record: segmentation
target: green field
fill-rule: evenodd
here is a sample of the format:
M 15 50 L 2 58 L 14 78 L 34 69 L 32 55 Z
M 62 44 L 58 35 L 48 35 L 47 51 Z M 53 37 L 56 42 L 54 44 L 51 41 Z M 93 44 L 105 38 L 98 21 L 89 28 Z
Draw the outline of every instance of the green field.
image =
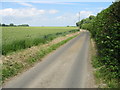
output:
M 30 48 L 32 46 L 45 43 L 48 41 L 49 41 L 55 38 L 56 37 L 63 35 L 65 35 L 69 33 L 76 32 L 77 30 L 77 28 L 75 27 L 2 27 L 2 54 L 5 55 L 11 52 L 13 52 L 21 49 Z

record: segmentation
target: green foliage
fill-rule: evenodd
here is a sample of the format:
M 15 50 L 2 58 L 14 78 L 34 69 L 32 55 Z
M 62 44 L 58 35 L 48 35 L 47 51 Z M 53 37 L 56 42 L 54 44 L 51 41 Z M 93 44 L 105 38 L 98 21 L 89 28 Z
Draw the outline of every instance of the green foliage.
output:
M 12 24 L 11 22 L 9 26 L 14 26 L 13 22 Z
M 3 63 L 2 72 L 2 78 L 3 82 L 6 78 L 16 75 L 19 71 L 21 71 L 23 67 L 22 63 L 19 62 L 18 64 L 18 62 L 8 61 L 5 63 Z
M 95 19 L 95 16 L 91 15 L 92 16 L 89 16 L 90 21 L 91 20 Z
M 78 26 L 83 29 L 87 29 L 89 26 L 90 24 L 91 26 L 91 21 L 92 23 L 93 19 L 95 19 L 95 16 L 91 15 L 90 17 L 89 15 L 89 18 L 84 19 L 79 22 L 76 23 L 76 26 Z
M 99 68 L 101 66 L 100 70 L 99 71 L 102 76 L 107 82 L 106 82 L 110 88 L 113 87 L 118 86 L 119 83 L 120 85 L 120 64 L 118 60 L 119 60 L 119 54 L 120 44 L 119 40 L 120 36 L 120 2 L 115 2 L 108 8 L 99 13 L 98 14 L 94 19 L 90 20 L 90 23 L 86 23 L 81 25 L 82 28 L 90 31 L 92 36 L 95 40 L 97 46 L 98 52 L 97 59 L 94 60 L 94 66 Z M 115 82 L 111 82 L 114 80 L 116 80 Z M 86 20 L 89 18 L 85 19 Z
M 20 28 L 16 27 L 4 27 L 3 30 L 3 36 L 2 51 L 2 55 L 5 55 L 9 53 L 23 49 L 29 48 L 36 45 L 40 44 L 44 44 L 50 41 L 59 36 L 63 36 L 67 34 L 77 32 L 78 30 L 74 27 L 18 27 Z
M 27 24 L 23 24 L 21 25 L 17 25 L 20 26 L 25 27 L 29 27 L 29 25 Z
M 0 26 L 5 27 L 15 27 L 19 26 L 24 27 L 29 27 L 29 25 L 27 24 L 17 25 L 13 25 L 15 24 L 11 23 L 8 25 L 3 23 L 2 25 L 0 22 Z

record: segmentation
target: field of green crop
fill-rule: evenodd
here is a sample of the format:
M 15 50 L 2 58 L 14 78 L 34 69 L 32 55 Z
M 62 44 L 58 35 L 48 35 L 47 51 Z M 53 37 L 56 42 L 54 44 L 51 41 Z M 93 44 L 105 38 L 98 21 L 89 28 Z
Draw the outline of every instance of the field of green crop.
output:
M 21 49 L 30 48 L 32 46 L 45 43 L 48 41 L 49 41 L 55 38 L 56 37 L 63 35 L 65 35 L 69 33 L 76 32 L 77 30 L 77 28 L 75 27 L 2 27 L 2 54 L 5 55 L 11 52 L 13 52 Z

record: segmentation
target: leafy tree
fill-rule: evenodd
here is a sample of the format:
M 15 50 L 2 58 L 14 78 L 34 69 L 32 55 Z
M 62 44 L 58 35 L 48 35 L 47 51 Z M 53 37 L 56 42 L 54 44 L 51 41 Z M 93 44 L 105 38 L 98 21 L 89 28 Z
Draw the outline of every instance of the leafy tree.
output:
M 29 25 L 27 24 L 21 24 L 23 25 L 19 25 L 17 26 L 22 26 L 29 27 Z
M 7 26 L 4 24 L 2 24 L 2 26 Z
M 13 22 L 12 24 L 11 22 L 9 26 L 14 26 Z
M 89 17 L 90 20 L 95 19 L 95 16 L 92 15 L 90 16 Z
M 16 26 L 23 26 L 21 27 L 25 26 L 23 27 L 29 27 L 29 25 L 28 24 L 16 25 L 12 24 L 14 23 L 10 23 L 9 25 L 3 24 L 5 23 L 1 24 L 0 22 L 0 26 L 6 27 L 11 26 L 11 27 Z
M 95 16 L 91 15 L 89 18 L 83 19 L 79 22 L 76 23 L 76 26 L 79 26 L 81 28 L 87 29 L 85 28 L 84 28 L 87 24 L 88 26 L 90 22 L 91 23 L 93 20 L 94 18 L 95 20 Z

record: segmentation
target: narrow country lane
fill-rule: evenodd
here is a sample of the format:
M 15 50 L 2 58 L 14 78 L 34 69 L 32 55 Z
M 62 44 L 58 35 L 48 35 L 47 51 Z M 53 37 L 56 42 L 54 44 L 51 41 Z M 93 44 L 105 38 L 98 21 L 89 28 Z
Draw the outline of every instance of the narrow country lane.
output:
M 42 62 L 40 62 L 37 64 L 32 68 L 25 72 L 19 76 L 6 83 L 3 87 L 6 88 L 84 88 L 85 86 L 86 79 L 87 75 L 87 65 L 89 46 L 89 32 L 85 31 L 83 32 L 81 32 L 81 34 L 75 38 L 71 40 L 59 48 L 55 51 L 48 55 L 44 58 L 43 58 Z

